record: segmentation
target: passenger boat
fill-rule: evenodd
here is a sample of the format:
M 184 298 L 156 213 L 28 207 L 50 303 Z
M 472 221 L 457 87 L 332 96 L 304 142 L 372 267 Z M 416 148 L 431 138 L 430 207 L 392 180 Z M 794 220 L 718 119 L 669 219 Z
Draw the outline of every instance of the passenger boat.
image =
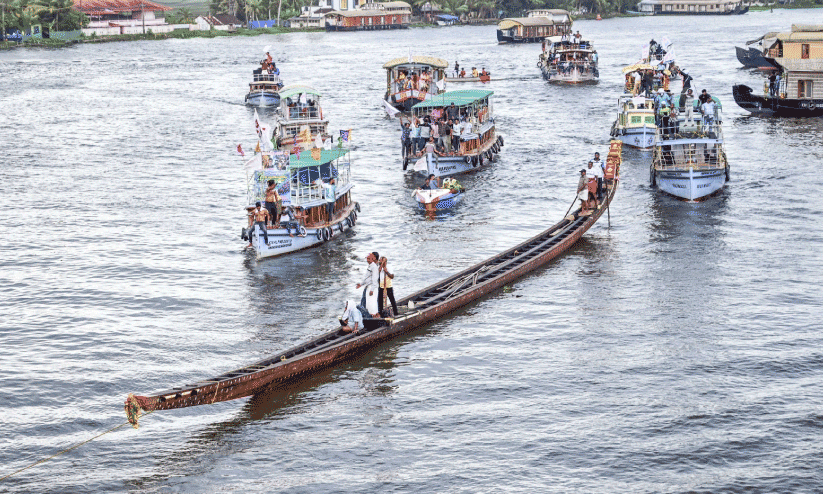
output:
M 383 342 L 389 341 L 431 322 L 453 314 L 455 310 L 529 274 L 571 248 L 608 208 L 617 191 L 620 160 L 619 153 L 620 142 L 613 142 L 607 163 L 604 183 L 606 190 L 600 205 L 589 214 L 583 214 L 579 209 L 541 233 L 501 253 L 397 301 L 401 312 L 392 318 L 364 319 L 364 328 L 357 333 L 346 333 L 337 327 L 306 342 L 292 347 L 252 364 L 214 377 L 144 396 L 128 395 L 125 408 L 130 421 L 136 428 L 140 411 L 167 410 L 214 403 L 251 396 L 273 388 L 283 388 L 312 373 L 352 359 Z
M 570 33 L 573 21 L 569 12 L 565 10 L 555 9 L 536 9 L 528 12 L 527 17 L 513 18 L 505 18 L 498 23 L 497 38 L 499 43 L 541 42 L 548 36 L 562 36 Z
M 675 121 L 658 129 L 657 142 L 654 151 L 653 161 L 650 167 L 650 183 L 667 194 L 691 201 L 700 200 L 722 189 L 729 178 L 730 171 L 723 145 L 722 120 L 722 110 L 720 101 L 713 97 L 716 107 L 713 124 L 709 125 L 697 110 L 697 100 L 695 103 L 692 120 L 687 120 L 684 114 L 679 115 Z
M 599 77 L 595 50 L 590 41 L 582 41 L 575 43 L 564 41 L 562 37 L 549 37 L 544 40 L 543 49 L 537 65 L 541 70 L 544 79 L 553 82 L 576 83 L 596 81 Z
M 351 197 L 352 182 L 349 149 L 335 147 L 330 149 L 314 149 L 291 155 L 281 151 L 270 151 L 256 154 L 254 159 L 259 159 L 259 164 L 249 178 L 248 191 L 249 205 L 246 209 L 249 214 L 248 226 L 241 231 L 241 238 L 250 241 L 258 259 L 281 255 L 316 246 L 329 241 L 355 226 L 360 206 Z M 286 229 L 288 217 L 281 215 L 280 228 L 267 228 L 268 243 L 259 227 L 254 225 L 251 216 L 256 201 L 264 202 L 268 180 L 274 180 L 282 200 L 282 208 L 302 206 L 306 213 L 306 219 L 290 229 Z M 334 178 L 336 182 L 335 204 L 333 216 L 329 218 L 326 211 L 326 200 L 324 196 L 324 185 Z
M 422 56 L 410 56 L 392 60 L 384 64 L 383 68 L 387 71 L 387 88 L 384 98 L 387 104 L 400 111 L 409 111 L 414 105 L 443 92 L 445 88 L 445 70 L 448 66 L 448 62 L 438 58 Z
M 280 101 L 279 91 L 284 86 L 279 75 L 272 74 L 256 69 L 253 74 L 253 81 L 249 83 L 249 91 L 245 97 L 246 104 L 259 107 L 266 107 L 277 106 Z
M 321 95 L 317 90 L 307 85 L 296 84 L 283 87 L 279 92 L 280 98 L 279 108 L 275 115 L 275 134 L 277 141 L 277 148 L 283 151 L 290 152 L 300 140 L 314 142 L 319 136 L 321 140 L 332 137 L 328 134 L 328 119 L 324 118 L 323 112 L 320 103 Z
M 623 94 L 618 99 L 618 112 L 617 117 L 611 128 L 611 134 L 612 138 L 620 140 L 624 145 L 643 150 L 651 150 L 656 142 L 656 125 L 653 99 L 640 96 L 635 97 L 630 94 Z
M 475 77 L 446 77 L 445 80 L 448 83 L 459 83 L 474 82 L 487 83 L 491 81 L 491 74 L 486 74 Z
M 414 165 L 413 170 L 425 175 L 433 174 L 440 177 L 465 173 L 479 168 L 495 160 L 503 144 L 503 138 L 497 135 L 491 102 L 492 91 L 480 89 L 468 89 L 451 91 L 438 95 L 416 105 L 412 109 L 413 116 L 422 121 L 426 117 L 432 119 L 439 118 L 453 102 L 459 114 L 466 118 L 465 130 L 459 137 L 458 148 L 448 155 L 429 154 L 422 156 Z M 404 160 L 403 169 L 407 169 L 410 159 L 408 155 Z

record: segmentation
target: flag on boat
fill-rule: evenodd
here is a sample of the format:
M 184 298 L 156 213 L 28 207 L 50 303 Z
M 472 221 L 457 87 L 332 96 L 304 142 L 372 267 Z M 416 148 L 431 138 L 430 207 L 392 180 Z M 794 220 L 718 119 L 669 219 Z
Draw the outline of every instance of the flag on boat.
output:
M 260 143 L 259 140 L 255 148 L 255 153 L 260 153 L 261 151 Z
M 300 133 L 299 138 L 300 144 L 302 148 L 307 149 L 311 149 L 313 142 L 311 135 L 311 132 L 308 126 L 303 126 Z
M 245 156 L 245 155 L 242 149 L 241 144 L 238 144 L 237 147 L 237 151 L 241 156 Z
M 394 118 L 400 111 L 395 108 L 390 104 L 386 101 L 384 100 L 383 102 L 384 108 L 389 117 L 390 118 Z
M 340 135 L 344 143 L 345 142 L 349 142 L 351 139 L 351 129 L 347 129 L 349 130 L 340 130 Z
M 244 170 L 248 172 L 251 171 L 258 170 L 262 168 L 262 154 L 256 154 L 244 163 Z
M 413 169 L 415 171 L 423 171 L 427 172 L 428 168 L 427 155 L 424 155 L 414 164 Z
M 431 116 L 435 119 L 440 119 L 442 115 L 442 110 L 440 109 L 433 109 L 431 112 Z
M 258 113 L 256 107 L 254 111 L 254 116 L 255 132 L 257 133 L 258 137 L 262 136 L 260 120 L 259 119 Z

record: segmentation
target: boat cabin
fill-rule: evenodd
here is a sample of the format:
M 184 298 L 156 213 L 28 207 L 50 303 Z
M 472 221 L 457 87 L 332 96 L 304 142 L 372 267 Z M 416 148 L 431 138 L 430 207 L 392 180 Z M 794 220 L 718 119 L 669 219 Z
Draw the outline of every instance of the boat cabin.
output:
M 448 66 L 448 62 L 440 58 L 421 56 L 400 57 L 385 63 L 383 67 L 387 73 L 387 88 L 385 100 L 397 108 L 407 111 L 412 105 L 442 92 L 441 87 L 445 78 L 445 70 Z
M 529 17 L 506 18 L 498 23 L 497 35 L 498 41 L 502 43 L 511 42 L 541 42 L 545 37 L 567 35 L 571 33 L 572 19 L 568 11 L 552 9 L 530 11 Z
M 467 89 L 446 92 L 419 103 L 412 108 L 413 116 L 422 119 L 428 116 L 430 120 L 438 120 L 444 117 L 449 118 L 451 104 L 454 103 L 458 116 L 461 121 L 465 118 L 466 124 L 460 136 L 459 147 L 454 153 L 459 156 L 473 156 L 485 151 L 496 139 L 492 105 L 490 99 L 494 91 L 479 89 Z
M 324 139 L 327 135 L 328 121 L 324 117 L 320 102 L 321 94 L 315 89 L 307 85 L 295 84 L 284 87 L 279 91 L 280 101 L 276 118 L 277 125 L 276 130 L 278 141 L 278 149 L 283 150 L 291 150 L 294 146 L 296 141 L 301 139 L 312 141 L 318 136 Z

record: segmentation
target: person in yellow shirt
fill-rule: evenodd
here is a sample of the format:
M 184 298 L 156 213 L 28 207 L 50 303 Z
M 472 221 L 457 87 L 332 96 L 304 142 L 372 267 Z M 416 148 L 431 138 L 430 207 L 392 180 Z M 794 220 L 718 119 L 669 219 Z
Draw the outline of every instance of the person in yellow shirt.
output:
M 476 78 L 479 77 L 479 74 L 476 68 L 477 67 L 472 67 L 472 77 Z
M 391 303 L 393 311 L 392 313 L 395 317 L 398 313 L 397 305 L 395 299 L 392 286 L 392 282 L 394 275 L 387 270 L 387 257 L 380 257 L 378 265 L 379 265 L 379 270 L 378 275 L 379 279 L 378 300 L 378 312 L 382 315 L 383 308 L 385 304 L 384 296 L 385 298 L 386 296 Z

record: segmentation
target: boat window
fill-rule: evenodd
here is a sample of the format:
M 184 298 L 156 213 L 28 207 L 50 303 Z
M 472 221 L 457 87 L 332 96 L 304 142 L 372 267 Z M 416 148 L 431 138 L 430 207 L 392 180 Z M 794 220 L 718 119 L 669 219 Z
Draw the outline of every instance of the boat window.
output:
M 798 80 L 798 98 L 811 98 L 813 90 L 813 80 Z
M 652 116 L 647 116 L 645 119 L 645 123 L 649 123 L 654 124 L 655 122 L 654 117 Z
M 810 55 L 810 45 L 808 44 L 802 44 L 801 47 L 801 58 L 804 59 L 808 59 Z
M 631 116 L 631 123 L 641 123 L 642 116 Z

